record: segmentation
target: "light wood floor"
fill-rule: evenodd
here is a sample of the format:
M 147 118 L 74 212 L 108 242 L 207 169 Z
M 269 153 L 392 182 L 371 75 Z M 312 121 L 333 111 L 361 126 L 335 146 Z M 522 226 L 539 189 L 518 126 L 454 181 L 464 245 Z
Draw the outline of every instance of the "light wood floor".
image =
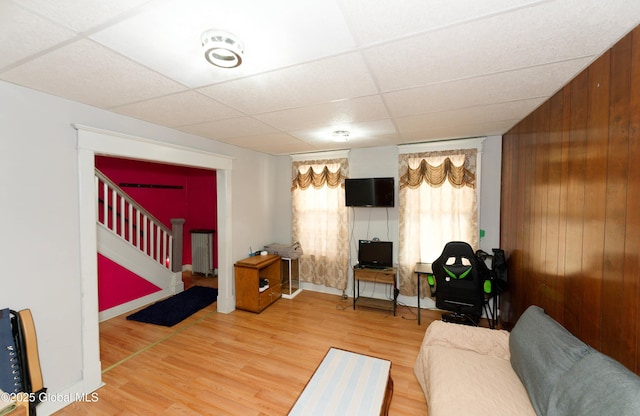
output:
M 205 275 L 198 273 L 193 273 L 190 271 L 182 271 L 182 279 L 184 286 L 185 290 L 195 285 L 209 287 L 218 288 L 218 278 L 210 275 L 205 276 Z
M 385 311 L 363 308 L 353 311 L 351 300 L 343 300 L 338 296 L 304 291 L 292 300 L 280 299 L 260 314 L 238 311 L 227 314 L 217 313 L 214 303 L 171 328 L 127 321 L 124 315 L 100 324 L 101 357 L 105 386 L 99 389 L 97 403 L 74 403 L 59 411 L 57 415 L 286 415 L 327 351 L 332 346 L 391 360 L 394 391 L 389 414 L 418 416 L 427 414 L 425 399 L 413 372 L 413 366 L 428 323 L 439 318 L 438 312 L 422 311 L 422 325 L 418 327 L 414 308 L 399 307 L 396 317 Z

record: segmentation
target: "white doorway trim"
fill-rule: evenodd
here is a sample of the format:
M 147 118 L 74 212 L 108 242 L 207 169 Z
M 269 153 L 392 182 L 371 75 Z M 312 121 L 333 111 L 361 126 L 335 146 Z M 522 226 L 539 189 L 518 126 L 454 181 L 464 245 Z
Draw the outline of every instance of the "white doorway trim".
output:
M 99 339 L 97 264 L 97 244 L 96 231 L 97 209 L 95 203 L 95 185 L 94 174 L 96 154 L 216 170 L 217 183 L 218 237 L 218 267 L 219 283 L 217 303 L 217 312 L 228 313 L 235 309 L 235 300 L 232 279 L 231 244 L 231 174 L 233 158 L 226 156 L 176 145 L 74 124 L 78 134 L 77 148 L 78 154 L 80 245 L 80 258 L 82 309 L 82 340 L 83 360 L 82 379 L 79 387 L 82 392 L 90 393 L 102 385 Z

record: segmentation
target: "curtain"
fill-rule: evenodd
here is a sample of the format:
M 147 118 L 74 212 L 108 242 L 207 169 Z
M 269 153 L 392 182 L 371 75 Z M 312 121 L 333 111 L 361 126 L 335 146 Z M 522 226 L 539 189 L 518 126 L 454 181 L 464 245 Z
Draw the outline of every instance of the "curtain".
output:
M 399 161 L 400 188 L 399 193 L 399 232 L 398 273 L 400 293 L 414 297 L 417 293 L 416 279 L 413 270 L 417 262 L 432 262 L 440 255 L 445 244 L 450 241 L 466 241 L 476 250 L 478 246 L 478 225 L 476 179 L 476 169 L 477 149 L 466 149 L 453 151 L 412 154 L 400 154 Z M 427 284 L 421 283 L 421 298 L 427 293 Z
M 292 214 L 293 224 L 292 235 L 293 241 L 299 241 L 304 254 L 299 258 L 300 280 L 343 290 L 347 289 L 349 248 L 348 239 L 348 212 L 345 204 L 344 181 L 348 173 L 348 160 L 344 159 L 304 161 L 292 162 Z

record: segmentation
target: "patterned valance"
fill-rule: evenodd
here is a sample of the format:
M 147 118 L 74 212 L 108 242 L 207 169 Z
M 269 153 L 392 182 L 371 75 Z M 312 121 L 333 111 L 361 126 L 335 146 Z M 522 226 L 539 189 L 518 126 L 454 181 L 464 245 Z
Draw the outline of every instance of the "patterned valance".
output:
M 330 188 L 335 188 L 339 186 L 344 187 L 344 180 L 347 176 L 348 163 L 348 159 L 335 159 L 333 160 L 299 161 L 292 163 L 292 185 L 291 190 L 300 189 L 307 189 L 310 185 L 317 189 L 321 188 L 326 185 Z
M 460 188 L 466 186 L 474 189 L 476 185 L 476 179 L 475 170 L 477 149 L 465 149 L 465 150 L 441 152 L 436 152 L 421 154 L 406 154 L 400 155 L 400 189 L 407 187 L 414 189 L 419 187 L 423 182 L 428 184 L 432 187 L 440 187 L 447 179 L 453 187 Z

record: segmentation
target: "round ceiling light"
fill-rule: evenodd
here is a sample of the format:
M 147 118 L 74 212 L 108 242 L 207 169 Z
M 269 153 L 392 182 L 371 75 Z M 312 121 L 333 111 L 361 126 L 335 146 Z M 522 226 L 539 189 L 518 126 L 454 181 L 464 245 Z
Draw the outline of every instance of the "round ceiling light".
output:
M 349 140 L 350 132 L 346 130 L 337 130 L 331 133 L 335 141 L 342 142 L 346 142 Z
M 232 34 L 226 32 L 214 30 L 210 30 L 203 33 L 201 37 L 202 47 L 205 57 L 210 64 L 225 68 L 233 68 L 238 66 L 242 63 L 243 53 L 243 46 L 241 41 Z

